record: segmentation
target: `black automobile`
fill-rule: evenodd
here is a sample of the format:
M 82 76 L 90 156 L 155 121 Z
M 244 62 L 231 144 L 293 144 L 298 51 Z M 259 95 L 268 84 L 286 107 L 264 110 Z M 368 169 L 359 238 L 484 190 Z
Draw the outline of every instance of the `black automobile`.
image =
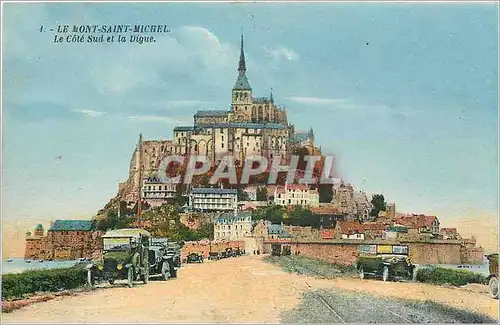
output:
M 141 229 L 123 229 L 111 230 L 101 237 L 103 242 L 102 252 L 103 260 L 95 261 L 87 265 L 87 282 L 90 287 L 94 286 L 96 282 L 107 281 L 111 284 L 114 284 L 116 280 L 126 279 L 129 287 L 132 287 L 134 281 L 142 280 L 144 283 L 148 283 L 149 275 L 148 250 L 150 233 Z
M 166 240 L 162 242 L 158 241 L 153 241 L 154 239 L 151 242 L 151 246 L 149 246 L 149 264 L 150 268 L 149 272 L 151 276 L 161 276 L 164 280 L 168 280 L 171 276 L 173 278 L 177 277 L 177 271 L 180 267 L 178 256 L 180 255 L 180 249 L 171 249 L 172 245 Z
M 203 263 L 203 255 L 196 253 L 191 253 L 187 255 L 186 263 Z
M 209 252 L 209 254 L 208 259 L 211 260 L 219 260 L 220 258 L 219 253 L 217 252 Z

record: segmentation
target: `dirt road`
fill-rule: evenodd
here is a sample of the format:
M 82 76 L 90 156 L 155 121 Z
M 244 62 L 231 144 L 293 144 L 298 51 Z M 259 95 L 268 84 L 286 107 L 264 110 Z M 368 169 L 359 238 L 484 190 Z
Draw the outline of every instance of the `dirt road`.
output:
M 165 281 L 151 281 L 146 285 L 139 283 L 133 288 L 127 288 L 124 283 L 73 296 L 57 298 L 51 301 L 35 304 L 2 316 L 2 323 L 82 323 L 86 322 L 97 323 L 139 322 L 160 323 L 278 323 L 283 321 L 283 315 L 297 307 L 301 301 L 302 294 L 312 289 L 333 288 L 341 293 L 361 291 L 395 298 L 399 296 L 409 297 L 407 290 L 411 291 L 414 299 L 438 298 L 438 301 L 446 303 L 447 298 L 452 306 L 466 308 L 497 318 L 498 302 L 490 298 L 485 294 L 471 291 L 457 294 L 460 290 L 404 283 L 384 283 L 377 281 L 351 279 L 323 280 L 308 278 L 283 272 L 276 266 L 263 262 L 260 257 L 247 256 L 200 264 L 188 264 L 180 270 L 178 278 Z M 311 288 L 306 286 L 305 281 L 310 284 Z

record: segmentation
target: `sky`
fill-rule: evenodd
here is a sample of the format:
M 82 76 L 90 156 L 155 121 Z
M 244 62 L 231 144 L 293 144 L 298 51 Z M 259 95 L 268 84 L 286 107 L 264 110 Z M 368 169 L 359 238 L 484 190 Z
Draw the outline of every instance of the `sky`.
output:
M 7 220 L 92 216 L 117 193 L 118 183 L 126 180 L 131 156 L 141 131 L 146 139 L 171 139 L 174 126 L 191 124 L 196 110 L 230 109 L 231 91 L 237 76 L 240 34 L 244 33 L 248 77 L 255 97 L 267 96 L 272 88 L 275 102 L 286 106 L 289 121 L 302 130 L 314 129 L 315 140 L 325 153 L 336 156 L 336 169 L 344 180 L 369 193 L 383 193 L 389 202 L 396 202 L 397 211 L 434 214 L 448 219 L 472 215 L 498 215 L 498 32 L 496 3 L 427 4 L 411 3 L 218 4 L 174 3 L 8 3 L 3 5 L 3 80 L 2 217 Z M 167 24 L 172 32 L 156 36 L 157 42 L 148 44 L 126 43 L 53 43 L 53 32 L 40 33 L 40 26 L 56 28 L 58 24 Z

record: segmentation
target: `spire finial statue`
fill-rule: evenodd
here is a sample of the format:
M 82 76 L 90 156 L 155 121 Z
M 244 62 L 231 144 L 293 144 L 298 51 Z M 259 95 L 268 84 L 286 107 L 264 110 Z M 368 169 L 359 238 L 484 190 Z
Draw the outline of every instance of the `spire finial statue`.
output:
M 244 75 L 246 71 L 246 65 L 244 51 L 243 33 L 241 33 L 241 42 L 240 57 L 238 70 L 240 75 Z

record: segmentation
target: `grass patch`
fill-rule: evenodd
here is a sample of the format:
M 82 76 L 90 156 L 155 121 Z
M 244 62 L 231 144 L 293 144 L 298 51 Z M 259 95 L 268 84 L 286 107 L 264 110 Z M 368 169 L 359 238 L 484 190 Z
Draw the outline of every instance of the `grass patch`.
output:
M 68 268 L 64 268 L 39 270 L 31 270 L 20 273 L 6 274 L 2 276 L 2 299 L 21 299 L 38 292 L 55 292 L 78 288 L 86 284 L 87 272 L 85 268 L 79 267 L 72 267 Z
M 424 312 L 430 314 L 439 314 L 439 319 L 432 320 L 446 323 L 450 322 L 463 323 L 473 324 L 474 323 L 492 323 L 494 324 L 498 322 L 489 316 L 481 314 L 471 311 L 456 308 L 441 304 L 433 301 L 428 300 L 426 301 L 403 301 L 404 307 L 410 308 Z
M 466 270 L 458 270 L 442 268 L 436 267 L 438 268 L 430 268 L 420 269 L 417 271 L 416 280 L 420 282 L 436 284 L 447 284 L 455 286 L 461 286 L 472 283 L 486 284 L 486 278 L 484 275 Z
M 341 276 L 357 274 L 354 266 L 349 266 L 339 265 L 313 258 L 301 256 L 265 256 L 264 261 L 281 267 L 286 272 L 300 274 L 317 277 L 331 279 Z

